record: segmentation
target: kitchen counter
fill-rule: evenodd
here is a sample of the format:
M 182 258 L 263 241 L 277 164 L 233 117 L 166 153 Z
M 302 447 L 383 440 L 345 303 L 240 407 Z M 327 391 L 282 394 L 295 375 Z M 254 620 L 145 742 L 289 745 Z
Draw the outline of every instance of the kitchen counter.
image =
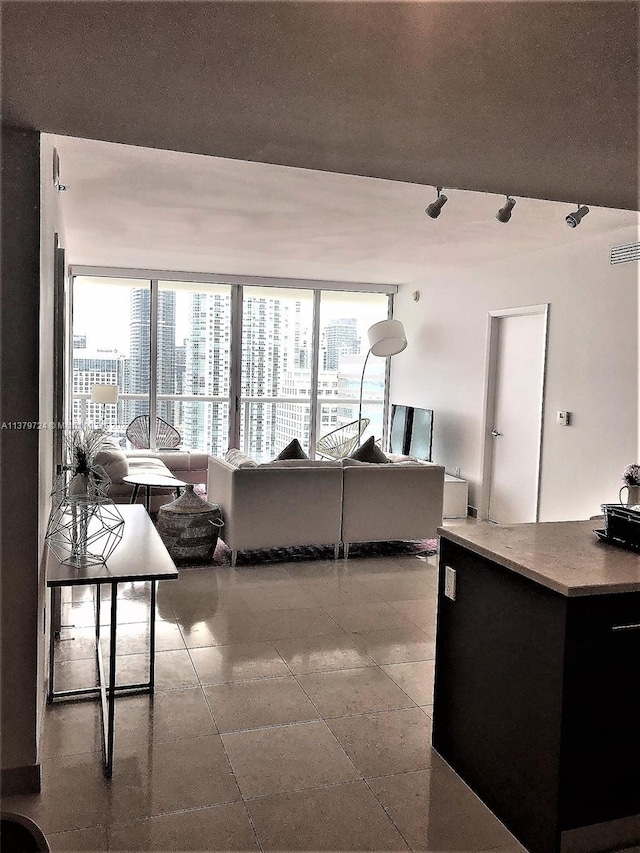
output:
M 433 720 L 433 746 L 531 853 L 589 853 L 640 844 L 640 554 L 599 540 L 593 532 L 598 520 L 500 526 L 484 522 L 440 529 L 438 609 Z
M 472 525 L 439 529 L 440 536 L 460 545 L 548 588 L 567 596 L 576 596 L 608 594 L 640 591 L 640 554 L 607 542 L 600 542 L 592 531 L 603 523 L 601 521 L 584 521 L 556 522 L 500 526 L 487 521 Z

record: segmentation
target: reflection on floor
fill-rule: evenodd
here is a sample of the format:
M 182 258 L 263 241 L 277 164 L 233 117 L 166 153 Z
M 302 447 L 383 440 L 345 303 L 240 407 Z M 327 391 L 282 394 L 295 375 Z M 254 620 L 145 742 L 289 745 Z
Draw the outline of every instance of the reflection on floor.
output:
M 122 697 L 117 701 L 114 776 L 109 782 L 102 775 L 98 706 L 92 702 L 58 705 L 46 709 L 41 747 L 43 786 L 41 795 L 4 798 L 2 808 L 28 814 L 42 826 L 54 851 L 81 850 L 206 850 L 271 851 L 326 850 L 523 851 L 510 834 L 430 747 L 436 595 L 435 559 L 407 556 L 181 571 L 179 581 L 160 583 L 157 604 L 158 643 L 155 696 Z M 65 592 L 63 623 L 69 625 L 57 649 L 57 690 L 93 683 L 91 590 L 79 587 Z M 145 679 L 147 639 L 148 589 L 143 583 L 120 586 L 118 672 L 120 682 Z

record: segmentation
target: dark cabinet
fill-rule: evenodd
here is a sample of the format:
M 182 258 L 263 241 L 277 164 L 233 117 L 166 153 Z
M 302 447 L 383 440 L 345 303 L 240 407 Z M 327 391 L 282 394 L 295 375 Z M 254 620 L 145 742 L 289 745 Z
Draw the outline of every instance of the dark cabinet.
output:
M 444 538 L 441 542 L 435 682 L 433 745 L 531 853 L 560 850 L 562 832 L 640 814 L 640 592 L 567 597 Z M 445 566 L 456 571 L 455 601 L 445 595 Z

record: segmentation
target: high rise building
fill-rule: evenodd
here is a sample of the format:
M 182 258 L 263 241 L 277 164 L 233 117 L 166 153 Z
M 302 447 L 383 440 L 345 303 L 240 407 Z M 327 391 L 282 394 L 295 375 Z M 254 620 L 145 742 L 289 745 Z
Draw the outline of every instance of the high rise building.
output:
M 243 307 L 242 362 L 241 397 L 276 397 L 280 395 L 280 386 L 291 352 L 287 338 L 284 317 L 285 310 L 290 311 L 290 306 L 277 296 L 245 296 Z M 241 433 L 243 438 L 249 432 L 249 454 L 259 460 L 271 459 L 275 455 L 276 439 L 276 420 L 278 404 L 266 402 L 252 402 L 242 408 Z
M 202 293 L 197 292 L 190 295 L 190 334 L 184 341 L 184 370 L 182 387 L 184 395 L 229 396 L 230 351 L 229 347 L 231 303 L 230 295 L 225 292 Z M 183 403 L 183 441 L 186 446 L 205 450 L 215 455 L 224 455 L 228 447 L 228 402 L 188 402 Z
M 131 291 L 130 302 L 130 360 L 126 384 L 124 389 L 125 393 L 148 395 L 150 377 L 150 288 L 136 288 Z M 161 290 L 158 295 L 157 370 L 157 392 L 159 394 L 175 394 L 175 292 Z M 125 416 L 129 421 L 139 414 L 149 414 L 148 398 L 144 400 L 132 400 L 125 403 Z M 157 404 L 157 414 L 170 422 L 173 420 L 173 402 L 159 400 Z
M 323 337 L 323 369 L 327 371 L 338 371 L 340 357 L 346 355 L 356 355 L 360 353 L 361 342 L 357 332 L 357 318 L 345 318 L 330 321 L 324 328 Z
M 124 429 L 118 420 L 118 406 L 94 403 L 89 399 L 76 399 L 77 395 L 89 395 L 93 384 L 114 384 L 123 389 L 126 357 L 116 350 L 88 350 L 86 346 L 73 349 L 73 387 L 72 420 L 75 427 L 86 422 L 102 426 L 117 436 L 124 433 Z

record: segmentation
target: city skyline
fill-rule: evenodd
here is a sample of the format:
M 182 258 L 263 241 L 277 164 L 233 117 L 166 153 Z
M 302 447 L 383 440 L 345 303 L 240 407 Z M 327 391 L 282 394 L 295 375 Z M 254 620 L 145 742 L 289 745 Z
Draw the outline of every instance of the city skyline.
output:
M 259 462 L 271 458 L 294 437 L 306 447 L 310 431 L 312 346 L 312 301 L 310 293 L 249 287 L 244 295 L 241 352 L 241 443 Z M 231 293 L 229 288 L 171 290 L 165 286 L 157 291 L 157 331 L 156 394 L 228 398 L 222 401 L 157 400 L 157 414 L 180 430 L 184 445 L 223 456 L 228 446 L 228 432 L 231 350 Z M 90 393 L 91 384 L 117 384 L 121 394 L 149 394 L 150 368 L 150 287 L 114 288 L 119 298 L 110 303 L 113 310 L 102 319 L 100 341 L 108 346 L 92 347 L 93 334 L 80 323 L 89 315 L 82 303 L 96 303 L 95 287 L 84 288 L 74 303 L 74 364 L 73 375 L 74 395 Z M 362 357 L 362 338 L 358 330 L 369 318 L 347 315 L 345 300 L 338 298 L 321 319 L 321 338 L 318 350 L 319 435 L 356 417 L 355 406 L 329 404 L 337 396 L 357 399 Z M 149 400 L 121 400 L 117 408 L 74 400 L 73 420 L 106 418 L 106 425 L 124 438 L 124 425 L 139 414 L 148 414 Z M 367 396 L 383 398 L 385 371 L 373 367 L 367 371 Z M 271 397 L 300 398 L 300 402 L 269 403 Z M 179 324 L 190 333 L 180 339 L 178 332 L 178 316 L 189 318 Z M 266 397 L 264 401 L 243 404 L 246 397 Z M 127 313 L 122 310 L 122 294 L 128 297 Z M 125 338 L 123 329 L 127 329 L 127 349 L 119 346 Z

